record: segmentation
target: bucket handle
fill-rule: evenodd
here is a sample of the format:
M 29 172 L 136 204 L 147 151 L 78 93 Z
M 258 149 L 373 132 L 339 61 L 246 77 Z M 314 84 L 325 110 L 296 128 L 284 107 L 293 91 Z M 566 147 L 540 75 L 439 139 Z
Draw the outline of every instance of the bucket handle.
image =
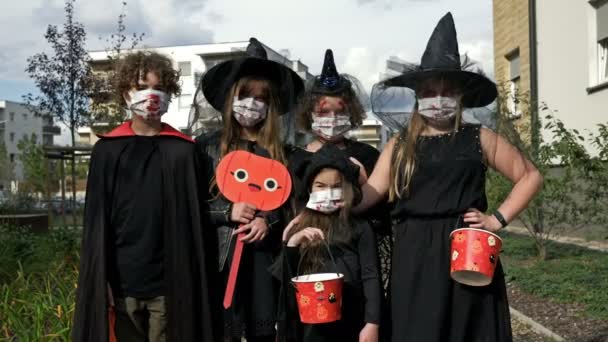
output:
M 324 239 L 321 242 L 325 248 L 330 258 L 332 264 L 333 264 L 336 275 L 339 276 L 339 274 L 335 260 L 332 253 L 328 242 Z M 300 276 L 300 270 L 301 264 L 307 252 L 306 248 L 299 259 L 296 272 L 296 276 Z M 289 264 L 288 262 L 288 266 L 289 268 Z

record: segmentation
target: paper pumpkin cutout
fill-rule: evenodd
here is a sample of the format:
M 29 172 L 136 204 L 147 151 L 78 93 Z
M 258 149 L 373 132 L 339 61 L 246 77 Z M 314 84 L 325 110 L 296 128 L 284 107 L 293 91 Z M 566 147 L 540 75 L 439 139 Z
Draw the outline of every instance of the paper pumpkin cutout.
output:
M 276 209 L 286 202 L 290 194 L 292 187 L 292 183 L 289 171 L 284 165 L 277 161 L 259 156 L 249 152 L 240 150 L 231 152 L 224 157 L 219 164 L 216 170 L 216 178 L 218 187 L 223 196 L 234 203 L 243 202 L 249 203 L 256 206 L 257 210 L 268 211 Z

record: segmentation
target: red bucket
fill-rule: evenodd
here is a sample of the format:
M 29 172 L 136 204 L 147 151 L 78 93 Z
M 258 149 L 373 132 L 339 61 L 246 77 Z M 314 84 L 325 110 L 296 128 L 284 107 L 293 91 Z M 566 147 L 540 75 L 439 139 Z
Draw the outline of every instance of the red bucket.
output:
M 492 281 L 502 244 L 501 238 L 497 235 L 486 230 L 470 228 L 455 229 L 450 235 L 451 241 L 451 269 L 450 271 L 452 279 L 463 284 L 473 286 L 484 286 L 489 285 Z
M 328 323 L 341 320 L 342 292 L 344 277 L 341 273 L 318 273 L 316 274 L 304 275 L 291 278 L 296 290 L 296 298 L 301 322 L 311 324 Z

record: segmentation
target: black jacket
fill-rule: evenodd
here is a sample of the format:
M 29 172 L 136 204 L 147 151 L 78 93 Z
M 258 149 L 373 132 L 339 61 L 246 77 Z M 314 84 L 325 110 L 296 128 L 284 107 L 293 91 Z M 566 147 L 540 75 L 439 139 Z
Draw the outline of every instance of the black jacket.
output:
M 196 140 L 196 152 L 201 162 L 201 178 L 207 187 L 206 191 L 209 208 L 210 224 L 217 229 L 218 253 L 218 264 L 219 270 L 223 270 L 233 241 L 232 233 L 238 225 L 230 220 L 232 203 L 218 193 L 217 187 L 213 186 L 215 171 L 220 159 L 220 147 L 221 131 L 217 131 L 199 136 Z M 293 218 L 293 200 L 291 200 L 281 208 L 264 214 L 272 236 L 263 241 L 262 247 L 278 252 L 277 248 L 280 244 L 280 239 L 282 231 L 289 219 Z M 292 175 L 292 196 L 301 188 L 300 181 L 295 177 L 289 165 L 300 159 L 305 159 L 309 152 L 286 144 L 284 148 L 288 163 L 287 167 Z M 269 157 L 266 151 L 258 146 L 254 142 L 242 141 L 240 148 L 247 151 Z

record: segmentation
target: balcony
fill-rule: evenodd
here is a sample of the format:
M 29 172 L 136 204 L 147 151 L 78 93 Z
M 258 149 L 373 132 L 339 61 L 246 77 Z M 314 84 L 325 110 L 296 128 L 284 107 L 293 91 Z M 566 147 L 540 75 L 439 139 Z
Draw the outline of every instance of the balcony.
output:
M 61 134 L 61 130 L 60 127 L 56 126 L 43 126 L 43 127 L 42 131 L 44 135 L 59 135 Z

